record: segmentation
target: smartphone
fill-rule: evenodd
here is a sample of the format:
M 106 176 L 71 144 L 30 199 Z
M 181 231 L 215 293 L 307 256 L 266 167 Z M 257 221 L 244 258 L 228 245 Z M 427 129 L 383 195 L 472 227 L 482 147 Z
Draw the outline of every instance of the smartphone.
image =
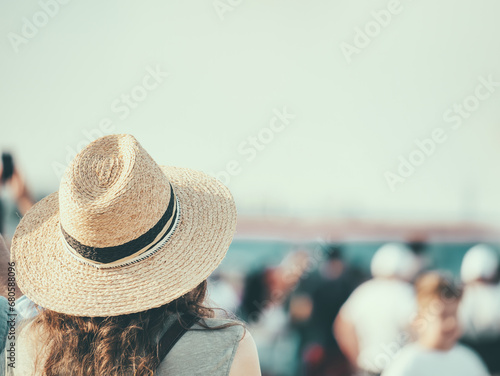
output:
M 3 183 L 7 182 L 12 176 L 14 170 L 14 166 L 13 159 L 11 154 L 7 152 L 3 152 L 5 153 L 2 153 L 2 164 L 3 168 L 1 178 L 0 178 L 2 182 Z

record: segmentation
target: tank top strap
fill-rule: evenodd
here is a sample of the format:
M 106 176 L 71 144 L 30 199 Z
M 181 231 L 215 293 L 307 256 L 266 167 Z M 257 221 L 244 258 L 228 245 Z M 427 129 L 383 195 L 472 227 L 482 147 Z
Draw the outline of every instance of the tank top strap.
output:
M 200 320 L 200 317 L 195 316 L 191 314 L 184 314 L 180 319 L 175 321 L 167 330 L 160 339 L 158 345 L 158 355 L 159 363 L 161 363 L 165 358 L 170 351 L 182 336 L 196 323 Z

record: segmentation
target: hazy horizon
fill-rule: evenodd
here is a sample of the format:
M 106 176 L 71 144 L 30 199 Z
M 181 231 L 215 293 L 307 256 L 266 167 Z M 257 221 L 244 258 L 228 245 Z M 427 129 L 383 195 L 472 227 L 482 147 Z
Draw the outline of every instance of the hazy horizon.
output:
M 500 3 L 492 1 L 401 1 L 398 9 L 390 9 L 392 1 L 294 1 L 242 2 L 223 13 L 214 7 L 217 2 L 181 2 L 73 1 L 43 10 L 51 0 L 40 2 L 1 2 L 0 76 L 1 124 L 0 150 L 10 149 L 37 196 L 58 190 L 58 171 L 72 152 L 88 142 L 89 134 L 132 133 L 158 163 L 199 169 L 226 179 L 220 172 L 233 173 L 228 183 L 241 214 L 274 214 L 297 216 L 447 219 L 466 219 L 496 223 L 500 218 L 500 180 L 494 167 L 500 158 L 500 106 L 500 49 L 494 48 L 492 39 L 500 30 L 498 19 Z M 46 24 L 29 33 L 31 24 L 45 22 L 40 12 L 48 14 Z M 422 164 L 408 168 L 409 159 Z

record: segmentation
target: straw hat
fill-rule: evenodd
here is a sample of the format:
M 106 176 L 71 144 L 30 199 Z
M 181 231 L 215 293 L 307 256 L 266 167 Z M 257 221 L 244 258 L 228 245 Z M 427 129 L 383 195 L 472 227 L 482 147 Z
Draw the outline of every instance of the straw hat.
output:
M 221 182 L 203 173 L 189 169 L 157 165 L 132 135 L 111 135 L 97 139 L 81 151 L 67 168 L 61 182 L 59 191 L 42 199 L 24 216 L 16 230 L 12 244 L 12 259 L 16 264 L 16 281 L 25 295 L 40 306 L 62 313 L 80 316 L 115 316 L 143 311 L 166 304 L 190 291 L 207 278 L 223 259 L 232 240 L 236 224 L 236 208 L 230 192 Z

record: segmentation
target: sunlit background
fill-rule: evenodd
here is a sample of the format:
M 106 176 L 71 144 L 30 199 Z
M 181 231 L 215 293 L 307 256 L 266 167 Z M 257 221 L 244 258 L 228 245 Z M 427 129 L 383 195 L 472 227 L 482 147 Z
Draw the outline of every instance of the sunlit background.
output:
M 217 276 L 227 283 L 218 293 L 226 298 L 227 308 L 239 312 L 250 276 L 299 262 L 303 250 L 308 257 L 334 243 L 341 245 L 344 266 L 356 271 L 356 285 L 370 278 L 370 262 L 375 251 L 387 241 L 418 243 L 423 269 L 445 269 L 458 278 L 464 253 L 476 243 L 487 243 L 498 253 L 500 214 L 500 180 L 497 165 L 500 158 L 500 50 L 498 46 L 500 3 L 494 0 L 308 1 L 288 0 L 252 1 L 237 0 L 173 1 L 62 1 L 48 0 L 20 2 L 0 0 L 0 151 L 13 154 L 14 164 L 35 200 L 57 190 L 62 172 L 73 156 L 93 139 L 109 133 L 132 133 L 158 163 L 199 169 L 213 175 L 229 186 L 236 200 L 239 216 L 237 236 Z M 304 340 L 290 312 L 294 294 L 323 265 L 326 252 L 306 269 L 299 272 L 293 286 L 284 287 L 283 318 L 275 318 L 283 328 L 281 357 L 286 365 L 273 367 L 279 360 L 262 359 L 265 375 L 343 375 L 350 371 L 306 371 L 303 365 Z M 8 183 L 1 189 L 3 233 L 10 239 L 21 215 Z

